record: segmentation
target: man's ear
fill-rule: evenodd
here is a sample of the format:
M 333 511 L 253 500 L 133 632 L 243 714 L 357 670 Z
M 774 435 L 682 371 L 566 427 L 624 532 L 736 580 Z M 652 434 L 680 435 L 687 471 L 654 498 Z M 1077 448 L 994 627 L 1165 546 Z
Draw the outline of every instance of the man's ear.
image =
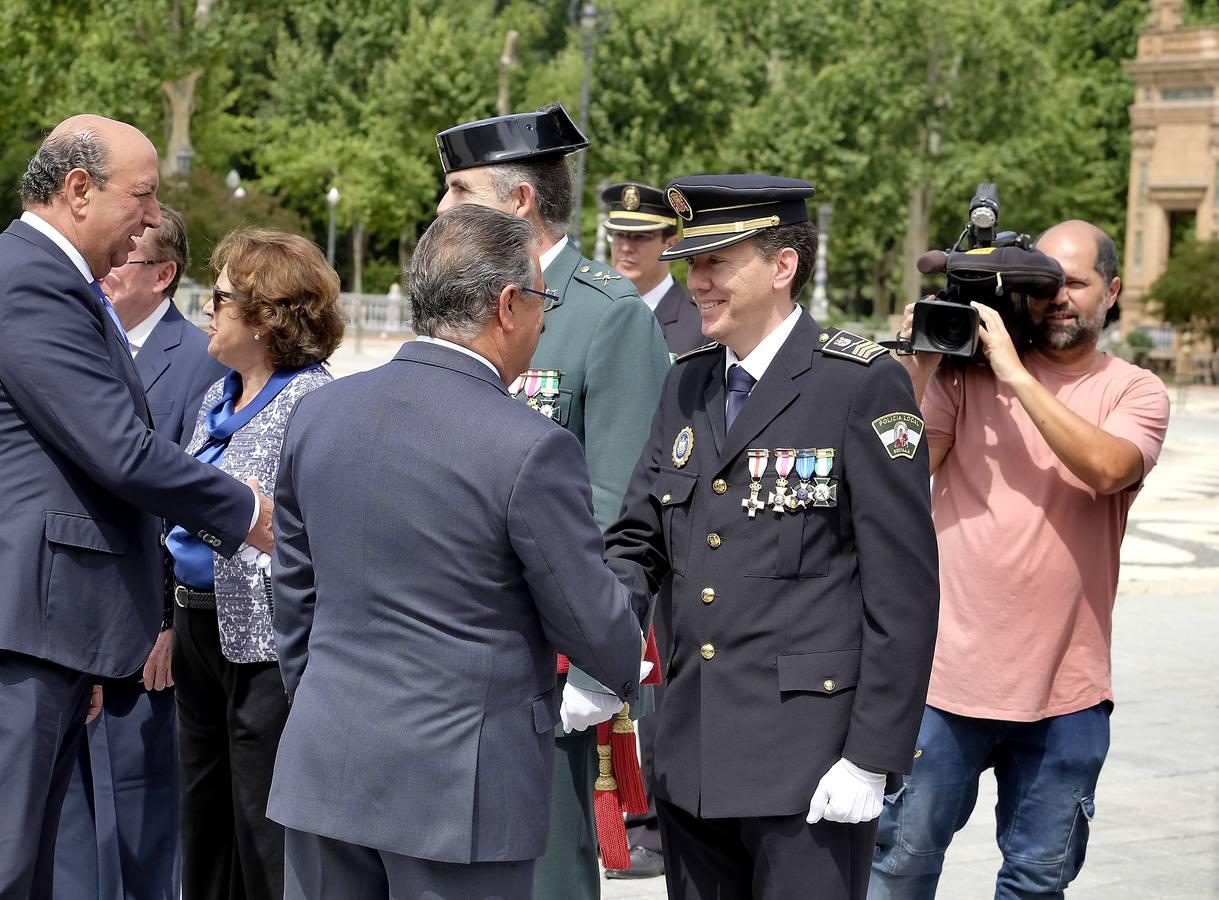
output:
M 1121 290 L 1121 280 L 1119 276 L 1114 276 L 1108 286 L 1108 294 L 1106 302 L 1106 309 L 1111 309 L 1119 297 Z
M 79 216 L 83 214 L 88 205 L 90 192 L 97 189 L 97 185 L 83 168 L 73 168 L 65 177 L 63 193 L 73 214 Z
M 784 247 L 773 256 L 772 261 L 776 267 L 772 285 L 775 290 L 782 290 L 790 287 L 795 277 L 799 262 L 799 255 L 795 249 L 788 247 Z
M 154 283 L 153 288 L 155 292 L 160 293 L 167 291 L 177 273 L 178 267 L 177 263 L 173 261 L 167 261 Z
M 497 306 L 496 317 L 502 331 L 506 334 L 512 333 L 516 328 L 514 303 L 520 298 L 520 292 L 515 284 L 508 284 L 501 291 L 497 299 Z
M 514 204 L 513 214 L 520 218 L 530 218 L 537 210 L 537 193 L 535 187 L 530 183 L 523 181 L 514 188 L 512 197 Z

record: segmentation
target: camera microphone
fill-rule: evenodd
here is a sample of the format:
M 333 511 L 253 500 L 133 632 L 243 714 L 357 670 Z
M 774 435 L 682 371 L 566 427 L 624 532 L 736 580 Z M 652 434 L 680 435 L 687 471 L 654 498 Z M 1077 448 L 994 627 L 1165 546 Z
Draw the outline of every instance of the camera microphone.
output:
M 947 264 L 947 254 L 941 250 L 931 250 L 919 257 L 916 263 L 917 268 L 919 272 L 925 275 L 945 272 Z

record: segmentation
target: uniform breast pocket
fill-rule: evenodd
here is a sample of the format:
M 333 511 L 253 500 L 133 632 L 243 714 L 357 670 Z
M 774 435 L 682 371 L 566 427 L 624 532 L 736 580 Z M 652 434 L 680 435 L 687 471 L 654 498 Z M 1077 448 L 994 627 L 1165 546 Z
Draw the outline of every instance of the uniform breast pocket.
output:
M 829 517 L 837 511 L 832 509 L 811 508 L 775 517 L 768 513 L 766 520 L 757 521 L 752 527 L 774 529 L 774 534 L 754 542 L 746 573 L 747 577 L 766 578 L 794 578 L 823 577 L 827 574 L 833 531 Z
M 691 521 L 691 509 L 693 493 L 698 477 L 698 473 L 690 473 L 669 469 L 661 469 L 650 491 L 654 502 L 659 507 L 665 543 L 668 552 L 671 569 L 678 575 L 684 575 L 689 548 Z

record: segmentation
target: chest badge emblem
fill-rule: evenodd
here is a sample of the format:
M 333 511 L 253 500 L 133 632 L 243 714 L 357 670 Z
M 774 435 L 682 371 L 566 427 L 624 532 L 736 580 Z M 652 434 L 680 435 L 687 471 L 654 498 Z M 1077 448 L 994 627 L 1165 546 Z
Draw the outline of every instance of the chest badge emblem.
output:
M 690 459 L 694 442 L 693 429 L 689 426 L 685 426 L 678 434 L 673 444 L 671 458 L 675 467 L 680 468 L 684 467 Z

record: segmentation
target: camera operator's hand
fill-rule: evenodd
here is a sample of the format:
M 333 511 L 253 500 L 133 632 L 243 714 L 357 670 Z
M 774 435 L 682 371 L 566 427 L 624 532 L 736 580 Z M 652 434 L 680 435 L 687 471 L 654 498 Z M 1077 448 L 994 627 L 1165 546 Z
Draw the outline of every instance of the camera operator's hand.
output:
M 972 301 L 971 306 L 978 311 L 981 325 L 979 332 L 984 354 L 999 382 L 1011 386 L 1021 380 L 1029 377 L 1009 334 L 998 312 L 992 307 Z
M 914 354 L 896 354 L 897 360 L 907 369 L 912 381 L 916 402 L 921 403 L 926 386 L 932 375 L 942 360 L 942 354 L 936 353 L 921 352 Z M 912 337 L 914 304 L 905 305 L 904 317 L 898 337 L 908 340 Z M 926 299 L 934 299 L 934 295 L 929 295 Z

